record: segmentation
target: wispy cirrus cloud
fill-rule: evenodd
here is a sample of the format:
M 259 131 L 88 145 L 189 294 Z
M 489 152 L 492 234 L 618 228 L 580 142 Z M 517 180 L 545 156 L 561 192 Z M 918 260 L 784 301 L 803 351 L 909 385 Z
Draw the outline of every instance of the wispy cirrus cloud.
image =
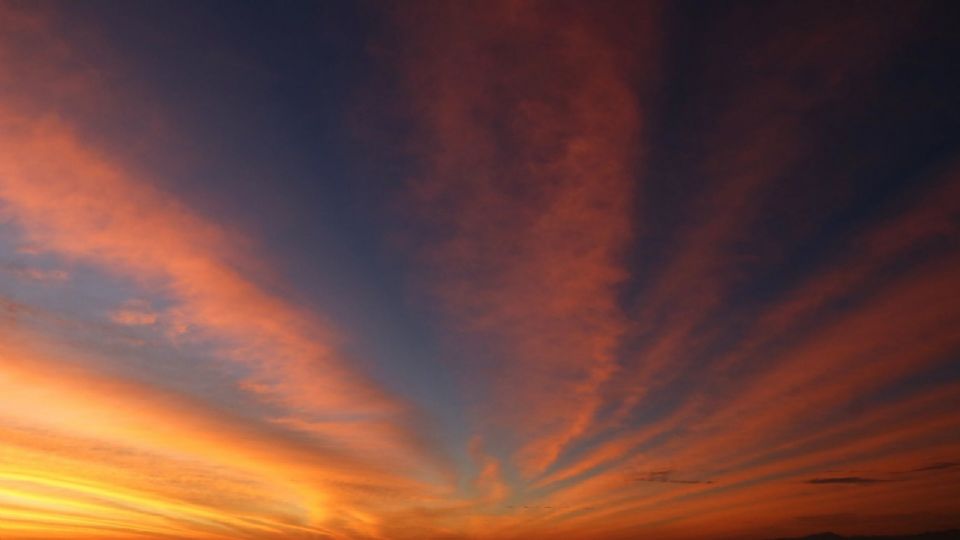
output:
M 282 538 L 379 534 L 380 518 L 366 508 L 386 487 L 420 501 L 437 493 L 411 477 L 438 470 L 415 440 L 413 410 L 403 399 L 387 393 L 358 370 L 341 348 L 345 337 L 320 315 L 267 291 L 249 274 L 264 264 L 249 251 L 241 255 L 234 231 L 197 213 L 158 185 L 163 183 L 130 168 L 128 156 L 113 156 L 79 132 L 76 108 L 97 109 L 104 88 L 95 73 L 75 69 L 81 53 L 59 37 L 56 17 L 40 7 L 0 5 L 0 26 L 16 30 L 0 39 L 0 149 L 0 198 L 4 219 L 32 253 L 99 273 L 98 288 L 136 289 L 143 297 L 162 299 L 162 312 L 144 301 L 127 303 L 107 315 L 118 325 L 149 327 L 161 321 L 177 331 L 157 334 L 167 347 L 219 368 L 249 405 L 235 416 L 218 404 L 216 395 L 190 397 L 176 389 L 176 379 L 156 385 L 84 369 L 91 351 L 45 344 L 61 337 L 22 327 L 18 316 L 4 329 L 3 376 L 0 406 L 4 428 L 0 442 L 6 458 L 0 468 L 4 496 L 0 504 L 4 534 L 33 535 L 56 529 L 74 538 L 132 534 L 206 538 L 250 536 Z M 411 475 L 392 475 L 378 460 L 395 460 Z M 273 501 L 263 506 L 259 489 Z M 52 277 L 39 271 L 26 277 Z M 112 462 L 129 466 L 109 470 Z
M 125 303 L 125 305 L 110 313 L 110 319 L 117 324 L 128 326 L 147 326 L 155 324 L 160 319 L 160 315 L 150 307 L 148 303 L 142 300 L 133 300 Z
M 68 271 L 56 269 L 47 269 L 30 267 L 26 267 L 19 265 L 7 265 L 4 269 L 6 272 L 19 278 L 39 282 L 62 282 L 68 280 L 70 276 Z
M 622 312 L 617 319 L 621 334 L 640 344 L 614 360 L 616 376 L 605 379 L 597 392 L 608 400 L 593 409 L 597 415 L 579 435 L 582 448 L 570 448 L 527 495 L 555 507 L 598 503 L 590 513 L 552 519 L 590 535 L 641 511 L 651 512 L 651 522 L 669 518 L 681 523 L 704 510 L 756 499 L 767 489 L 773 498 L 795 496 L 806 466 L 815 468 L 852 454 L 866 460 L 897 454 L 897 445 L 928 444 L 958 419 L 942 401 L 949 395 L 938 391 L 929 409 L 914 408 L 885 433 L 876 423 L 854 435 L 837 432 L 828 412 L 853 406 L 918 373 L 943 367 L 957 346 L 955 298 L 950 294 L 958 267 L 952 249 L 956 232 L 955 166 L 948 164 L 919 180 L 926 186 L 848 234 L 838 250 L 761 304 L 743 306 L 735 296 L 790 248 L 755 242 L 766 235 L 754 225 L 799 203 L 780 199 L 777 186 L 822 150 L 805 136 L 809 126 L 803 111 L 818 111 L 886 70 L 882 48 L 899 46 L 886 32 L 910 35 L 910 24 L 885 19 L 840 52 L 832 45 L 846 40 L 857 14 L 845 12 L 837 19 L 818 21 L 818 31 L 768 37 L 755 50 L 757 64 L 772 63 L 744 82 L 716 73 L 728 88 L 729 112 L 707 130 L 717 139 L 702 152 L 703 184 L 684 204 L 690 216 L 659 269 L 663 278 L 649 281 L 638 297 L 636 315 Z M 667 486 L 677 493 L 642 490 L 638 484 L 681 484 L 653 474 L 629 487 L 623 480 L 623 464 L 655 471 L 665 463 L 702 472 L 717 485 Z M 823 85 L 804 93 L 781 92 L 784 82 L 804 69 L 816 73 Z M 672 392 L 679 392 L 677 408 L 650 422 L 644 415 Z M 857 187 L 837 194 L 831 205 L 849 204 Z M 536 394 L 512 392 L 510 398 L 521 402 L 535 399 Z M 489 274 L 482 262 L 473 278 L 480 284 Z M 738 254 L 750 242 L 758 252 L 750 258 Z M 464 247 L 463 253 L 479 257 L 486 251 Z M 817 439 L 840 445 L 829 452 Z M 811 233 L 796 223 L 798 239 Z M 784 47 L 795 49 L 783 54 L 767 52 Z M 453 227 L 450 236 L 460 238 L 464 232 Z M 729 339 L 717 353 L 710 349 Z
M 565 446 L 586 430 L 600 403 L 599 388 L 616 370 L 616 349 L 627 323 L 617 304 L 617 288 L 627 278 L 622 260 L 631 237 L 635 170 L 643 120 L 629 81 L 647 65 L 653 34 L 644 34 L 630 52 L 618 48 L 609 26 L 585 16 L 580 7 L 539 4 L 443 5 L 429 4 L 435 16 L 421 17 L 429 7 L 409 10 L 401 17 L 410 54 L 403 58 L 419 140 L 421 165 L 409 188 L 409 210 L 427 227 L 429 242 L 418 246 L 430 277 L 423 281 L 465 333 L 490 344 L 491 357 L 474 359 L 491 367 L 489 391 L 498 397 L 484 405 L 495 424 L 526 440 L 518 445 L 516 465 L 528 475 L 545 469 Z M 653 10 L 638 10 L 639 21 L 652 26 Z
M 299 159 L 342 134 L 305 134 L 321 114 L 289 88 L 314 90 L 300 75 L 285 79 L 286 64 L 313 70 L 328 60 L 304 57 L 298 39 L 273 41 L 250 56 L 216 45 L 239 29 L 231 16 L 196 34 L 210 64 L 179 56 L 217 96 L 200 106 L 187 90 L 139 96 L 140 85 L 165 84 L 116 64 L 99 32 L 117 21 L 108 17 L 64 31 L 78 13 L 53 5 L 0 4 L 0 251 L 0 512 L 0 534 L 16 538 L 89 537 L 420 539 L 425 538 L 674 538 L 790 536 L 852 520 L 877 528 L 956 523 L 960 421 L 955 356 L 960 347 L 960 172 L 951 122 L 958 118 L 942 67 L 953 33 L 933 3 L 871 6 L 783 4 L 708 6 L 560 2 L 419 3 L 385 6 L 389 47 L 378 52 L 400 82 L 359 92 L 402 110 L 403 176 L 385 191 L 402 210 L 389 222 L 352 198 L 351 151 Z M 201 179 L 253 168 L 267 173 L 231 204 L 272 199 L 291 222 L 273 229 L 257 205 L 238 223 L 213 212 L 202 196 L 160 173 L 178 155 L 153 149 L 157 118 L 174 139 L 181 126 L 152 107 L 181 107 L 203 127 L 201 137 L 241 138 L 222 118 L 261 110 L 271 121 L 255 125 L 251 146 L 207 162 Z M 358 259 L 355 281 L 376 280 L 375 295 L 391 296 L 398 266 L 417 290 L 328 313 L 315 289 L 329 286 L 348 304 L 352 292 L 312 273 L 331 257 L 306 232 L 325 228 Z M 241 66 L 270 89 L 223 83 L 203 68 Z M 276 169 L 255 167 L 260 143 L 285 147 Z M 332 218 L 309 206 L 326 195 L 347 209 Z M 409 250 L 378 253 L 369 244 L 399 236 Z M 272 273 L 279 266 L 303 268 L 294 284 Z M 255 246 L 244 234 L 260 227 L 272 245 Z M 342 65 L 322 82 L 336 95 Z M 233 179 L 214 178 L 210 190 L 240 186 Z M 136 46 L 142 37 L 125 27 L 119 34 Z M 178 8 L 173 27 L 193 16 Z

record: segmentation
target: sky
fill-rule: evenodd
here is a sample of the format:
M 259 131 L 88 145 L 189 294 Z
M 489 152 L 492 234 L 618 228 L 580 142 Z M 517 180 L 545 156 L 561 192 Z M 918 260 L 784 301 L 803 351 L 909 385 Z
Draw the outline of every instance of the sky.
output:
M 0 1 L 0 539 L 213 539 L 476 540 L 764 539 L 813 533 L 888 534 L 960 527 L 960 12 L 951 2 L 413 1 L 400 2 Z

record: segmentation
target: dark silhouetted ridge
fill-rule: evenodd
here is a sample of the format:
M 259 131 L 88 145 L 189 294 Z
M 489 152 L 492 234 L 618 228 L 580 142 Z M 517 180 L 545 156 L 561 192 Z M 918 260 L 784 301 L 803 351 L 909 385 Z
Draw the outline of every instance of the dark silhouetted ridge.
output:
M 960 529 L 954 529 L 945 531 L 927 532 L 914 534 L 900 535 L 845 536 L 830 532 L 825 532 L 801 537 L 783 538 L 776 540 L 960 540 Z

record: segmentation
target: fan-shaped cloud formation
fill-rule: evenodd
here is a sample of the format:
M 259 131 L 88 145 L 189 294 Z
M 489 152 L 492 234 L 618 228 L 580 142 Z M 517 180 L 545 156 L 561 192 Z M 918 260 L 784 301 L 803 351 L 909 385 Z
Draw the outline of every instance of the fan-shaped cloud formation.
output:
M 0 536 L 4 538 L 479 538 L 759 538 L 805 534 L 812 527 L 862 534 L 957 527 L 960 442 L 960 173 L 956 79 L 941 67 L 960 47 L 944 9 L 936 3 L 858 5 L 605 3 L 499 2 L 350 6 L 215 7 L 0 3 Z

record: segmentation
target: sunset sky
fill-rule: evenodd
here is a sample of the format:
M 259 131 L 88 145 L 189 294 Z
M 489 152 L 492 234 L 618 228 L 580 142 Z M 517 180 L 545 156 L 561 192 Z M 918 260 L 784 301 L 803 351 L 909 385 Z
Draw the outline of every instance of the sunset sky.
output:
M 960 12 L 954 2 L 449 1 L 357 2 L 20 1 L 0 0 L 0 539 L 684 540 L 763 539 L 815 533 L 888 534 L 960 527 Z

